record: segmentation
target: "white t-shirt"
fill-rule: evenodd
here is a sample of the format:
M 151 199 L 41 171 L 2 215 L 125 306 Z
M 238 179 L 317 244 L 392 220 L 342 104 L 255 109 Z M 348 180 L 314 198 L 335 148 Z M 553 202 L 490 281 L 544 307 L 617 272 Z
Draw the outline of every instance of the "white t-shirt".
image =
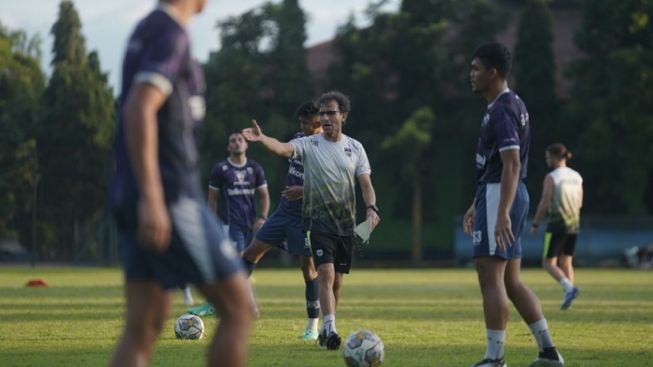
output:
M 580 222 L 580 210 L 582 206 L 582 201 L 583 191 L 582 186 L 583 180 L 580 174 L 576 171 L 567 167 L 561 167 L 552 171 L 549 175 L 553 181 L 553 189 L 551 203 L 549 209 L 549 220 L 547 230 L 553 233 L 578 233 Z
M 353 236 L 356 209 L 355 196 L 355 178 L 364 174 L 371 174 L 371 168 L 365 150 L 360 142 L 343 134 L 339 142 L 331 142 L 325 139 L 323 134 L 319 134 L 300 138 L 290 141 L 294 149 L 294 158 L 300 158 L 304 165 L 304 192 L 302 214 L 306 229 L 318 233 L 323 233 L 341 236 Z

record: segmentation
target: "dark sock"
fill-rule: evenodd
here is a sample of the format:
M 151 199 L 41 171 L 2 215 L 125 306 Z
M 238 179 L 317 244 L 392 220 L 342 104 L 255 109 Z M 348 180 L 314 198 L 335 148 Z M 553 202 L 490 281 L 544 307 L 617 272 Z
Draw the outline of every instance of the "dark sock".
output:
M 256 263 L 249 262 L 247 259 L 243 258 L 243 263 L 248 275 L 248 277 L 250 277 L 256 267 Z
M 306 282 L 306 291 L 305 293 L 307 309 L 308 318 L 312 319 L 319 318 L 320 311 L 318 282 L 317 278 Z

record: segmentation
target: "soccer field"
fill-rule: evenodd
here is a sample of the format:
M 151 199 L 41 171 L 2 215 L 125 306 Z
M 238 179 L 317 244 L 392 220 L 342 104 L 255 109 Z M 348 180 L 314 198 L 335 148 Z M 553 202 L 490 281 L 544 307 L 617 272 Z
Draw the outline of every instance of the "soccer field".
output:
M 468 366 L 482 357 L 485 349 L 485 334 L 481 309 L 481 300 L 474 271 L 467 269 L 441 270 L 377 270 L 355 269 L 345 280 L 342 301 L 339 307 L 337 325 L 341 335 L 362 328 L 374 330 L 384 340 L 386 356 L 384 366 L 410 367 L 425 366 Z M 119 269 L 57 268 L 0 268 L 0 366 L 105 366 L 123 323 L 122 274 Z M 653 272 L 579 269 L 576 281 L 583 292 L 570 311 L 563 312 L 558 309 L 562 294 L 560 287 L 540 269 L 524 270 L 524 279 L 541 298 L 555 341 L 569 366 L 653 366 Z M 255 283 L 261 314 L 251 338 L 248 366 L 344 367 L 340 352 L 327 351 L 312 344 L 304 344 L 299 338 L 305 323 L 304 288 L 299 270 L 259 270 L 255 272 Z M 216 322 L 215 318 L 205 318 L 209 337 L 198 341 L 176 340 L 172 329 L 175 318 L 184 312 L 181 294 L 176 292 L 173 310 L 155 352 L 154 366 L 203 366 L 206 347 Z M 510 366 L 526 366 L 535 357 L 535 347 L 529 331 L 512 307 L 506 347 L 506 360 Z M 22 287 L 30 278 L 43 278 L 49 282 L 50 288 L 32 289 Z

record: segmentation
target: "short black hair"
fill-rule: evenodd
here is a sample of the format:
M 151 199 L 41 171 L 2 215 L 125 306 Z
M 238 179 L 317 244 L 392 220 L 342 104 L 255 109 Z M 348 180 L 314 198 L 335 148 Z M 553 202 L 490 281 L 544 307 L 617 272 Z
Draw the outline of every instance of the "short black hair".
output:
M 307 116 L 318 115 L 319 111 L 319 107 L 315 99 L 312 99 L 305 102 L 299 106 L 296 112 L 296 117 L 302 117 Z
M 227 136 L 229 138 L 231 135 L 238 134 L 242 135 L 242 129 L 235 129 L 231 130 Z
M 498 42 L 490 43 L 482 45 L 476 49 L 471 59 L 479 59 L 486 69 L 492 68 L 496 69 L 500 77 L 504 79 L 507 78 L 511 68 L 512 56 L 510 52 L 506 46 Z
M 330 101 L 336 101 L 341 112 L 350 112 L 350 101 L 348 96 L 339 91 L 331 91 L 321 95 L 319 99 L 319 104 L 322 105 L 327 103 Z

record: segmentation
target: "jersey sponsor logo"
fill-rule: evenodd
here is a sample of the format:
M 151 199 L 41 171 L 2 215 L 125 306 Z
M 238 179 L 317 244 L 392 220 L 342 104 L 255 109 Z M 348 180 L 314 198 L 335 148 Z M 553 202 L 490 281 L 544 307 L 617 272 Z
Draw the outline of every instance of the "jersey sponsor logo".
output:
M 351 148 L 345 147 L 344 150 L 345 154 L 349 157 L 353 156 L 352 155 L 352 151 Z
M 486 157 L 477 153 L 476 156 L 476 162 L 478 167 L 481 168 L 485 166 L 486 162 Z
M 299 171 L 295 167 L 291 166 L 289 168 L 288 174 L 301 179 L 303 180 L 304 178 L 304 173 Z
M 191 115 L 194 120 L 198 121 L 202 120 L 205 116 L 206 110 L 205 99 L 201 96 L 191 96 L 188 101 L 190 108 Z
M 317 251 L 316 249 L 316 254 L 318 257 L 322 257 L 323 255 L 323 250 L 319 249 Z
M 242 195 L 247 196 L 251 196 L 255 195 L 255 189 L 247 189 L 235 188 L 233 189 L 227 189 L 227 194 L 230 196 L 238 196 Z
M 482 231 L 473 231 L 472 234 L 472 241 L 473 245 L 477 246 L 481 244 L 482 238 Z

